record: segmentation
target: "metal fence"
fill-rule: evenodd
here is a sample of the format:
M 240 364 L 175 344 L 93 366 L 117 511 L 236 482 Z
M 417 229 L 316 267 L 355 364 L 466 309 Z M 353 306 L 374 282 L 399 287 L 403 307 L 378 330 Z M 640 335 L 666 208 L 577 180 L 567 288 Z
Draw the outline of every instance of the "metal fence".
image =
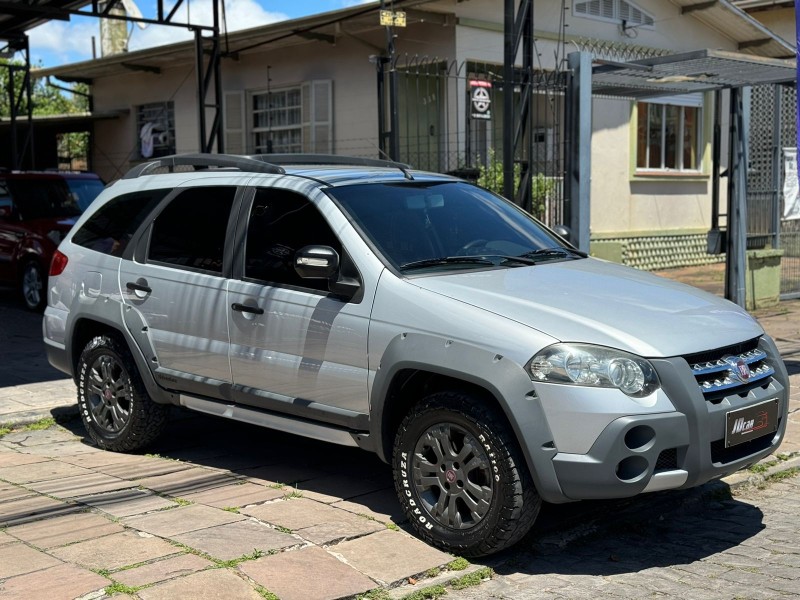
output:
M 785 251 L 781 260 L 781 298 L 800 297 L 800 221 L 777 218 L 775 212 L 781 216 L 784 202 L 782 185 L 785 177 L 783 148 L 792 148 L 796 146 L 796 121 L 797 99 L 796 87 L 791 86 L 770 85 L 753 87 L 751 97 L 751 115 L 748 180 L 748 246 L 761 247 L 772 244 Z
M 502 76 L 503 65 L 470 61 L 458 62 L 429 57 L 401 56 L 396 63 L 398 78 L 397 94 L 400 159 L 422 169 L 457 174 L 501 194 L 503 189 L 503 96 L 510 89 L 515 95 L 520 93 L 518 86 L 505 83 Z M 518 172 L 523 163 L 532 165 L 534 174 L 531 198 L 531 212 L 551 226 L 563 222 L 563 181 L 565 170 L 564 144 L 566 139 L 564 120 L 566 73 L 538 71 L 533 74 L 534 86 L 530 100 L 531 118 L 528 135 L 533 135 L 533 156 L 515 156 Z

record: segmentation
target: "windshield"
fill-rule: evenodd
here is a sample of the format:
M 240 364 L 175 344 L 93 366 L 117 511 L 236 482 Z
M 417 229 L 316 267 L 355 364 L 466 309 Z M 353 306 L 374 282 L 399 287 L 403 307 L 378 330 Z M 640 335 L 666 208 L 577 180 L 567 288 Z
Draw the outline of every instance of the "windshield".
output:
M 343 186 L 328 190 L 388 261 L 400 271 L 484 268 L 499 266 L 521 266 L 579 256 L 543 225 L 511 203 L 475 186 L 461 182 L 404 182 L 394 183 Z
M 104 185 L 99 179 L 67 179 L 67 184 L 71 193 L 77 200 L 81 212 L 85 211 L 91 203 L 104 189 Z
M 69 191 L 64 181 L 60 179 L 51 179 L 26 179 L 8 180 L 7 183 L 17 209 L 22 220 L 30 220 L 50 218 L 70 217 L 80 215 L 82 211 L 76 198 Z

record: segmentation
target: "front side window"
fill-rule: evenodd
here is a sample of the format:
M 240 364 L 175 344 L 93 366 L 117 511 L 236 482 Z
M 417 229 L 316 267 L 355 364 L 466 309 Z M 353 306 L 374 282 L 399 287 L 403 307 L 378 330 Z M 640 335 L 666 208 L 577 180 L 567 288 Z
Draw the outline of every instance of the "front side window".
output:
M 329 283 L 325 280 L 301 279 L 294 270 L 294 256 L 298 249 L 311 245 L 331 246 L 341 257 L 342 251 L 341 245 L 331 229 L 316 207 L 300 194 L 275 188 L 258 190 L 254 199 L 249 216 L 246 245 L 244 274 L 246 279 L 275 284 L 309 288 L 327 292 Z
M 701 110 L 699 106 L 678 105 L 652 102 L 639 102 L 636 107 L 637 130 L 636 167 L 637 171 L 677 171 L 696 172 L 700 170 Z
M 236 189 L 235 187 L 201 187 L 186 190 L 174 198 L 164 210 L 156 217 L 152 230 L 148 253 L 148 261 L 172 265 L 191 270 L 196 270 L 221 275 L 223 266 L 223 257 L 228 223 Z
M 298 153 L 303 151 L 302 122 L 302 94 L 300 87 L 252 93 L 252 125 L 253 145 L 255 153 Z
M 164 189 L 132 193 L 116 197 L 98 209 L 73 236 L 72 243 L 113 256 L 121 256 L 125 250 L 133 235 L 146 218 L 155 207 L 171 190 Z
M 137 128 L 138 144 L 141 158 L 147 159 L 175 154 L 175 132 L 174 101 L 143 104 L 137 107 Z

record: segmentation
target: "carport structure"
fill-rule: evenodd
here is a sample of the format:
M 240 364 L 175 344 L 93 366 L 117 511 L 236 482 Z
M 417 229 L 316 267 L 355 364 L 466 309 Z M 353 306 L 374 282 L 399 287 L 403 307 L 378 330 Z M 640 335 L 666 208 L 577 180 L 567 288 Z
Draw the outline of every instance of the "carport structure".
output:
M 164 0 L 156 0 L 157 15 L 154 19 L 112 12 L 114 8 L 121 4 L 119 0 L 0 0 L 0 57 L 9 58 L 22 54 L 22 64 L 0 65 L 8 70 L 8 89 L 10 116 L 10 155 L 12 168 L 35 167 L 33 112 L 30 52 L 27 31 L 50 20 L 68 20 L 74 15 L 190 29 L 194 33 L 198 98 L 199 150 L 210 153 L 215 146 L 219 152 L 224 152 L 222 130 L 222 101 L 220 69 L 223 0 L 212 0 L 212 25 L 203 25 L 176 20 L 175 15 L 186 0 L 176 0 L 168 6 Z M 134 71 L 144 67 L 131 64 L 127 67 Z M 25 119 L 25 128 L 20 126 L 21 117 Z M 210 111 L 210 123 L 207 115 Z
M 573 82 L 567 103 L 580 126 L 571 128 L 569 165 L 570 191 L 565 210 L 575 241 L 588 250 L 590 146 L 591 125 L 590 116 L 592 95 L 640 100 L 650 98 L 713 91 L 715 95 L 714 132 L 712 147 L 712 229 L 709 235 L 709 251 L 718 242 L 720 251 L 726 252 L 725 297 L 744 307 L 746 299 L 745 283 L 747 236 L 747 176 L 751 86 L 796 84 L 796 60 L 766 58 L 747 54 L 716 50 L 701 50 L 691 52 L 624 62 L 594 60 L 585 51 L 571 56 Z M 776 194 L 772 208 L 772 241 L 775 248 L 779 246 L 780 216 L 780 196 Z M 727 154 L 727 170 L 722 174 L 720 165 L 723 147 L 722 116 L 726 106 L 728 117 Z M 780 158 L 780 106 L 775 106 L 774 145 L 775 161 Z M 720 179 L 727 175 L 727 205 L 725 213 L 721 212 Z M 720 217 L 726 217 L 725 228 L 720 226 Z

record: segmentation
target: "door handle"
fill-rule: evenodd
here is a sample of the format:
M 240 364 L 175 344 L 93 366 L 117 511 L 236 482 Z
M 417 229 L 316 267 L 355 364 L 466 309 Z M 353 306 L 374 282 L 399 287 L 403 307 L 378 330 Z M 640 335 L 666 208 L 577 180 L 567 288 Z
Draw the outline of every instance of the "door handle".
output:
M 145 284 L 141 284 L 137 282 L 126 282 L 126 288 L 130 290 L 135 291 L 143 292 L 148 294 L 152 292 L 152 288 L 151 288 Z
M 239 303 L 233 303 L 231 306 L 232 310 L 245 313 L 250 313 L 258 315 L 264 314 L 264 309 L 256 306 L 250 306 Z

